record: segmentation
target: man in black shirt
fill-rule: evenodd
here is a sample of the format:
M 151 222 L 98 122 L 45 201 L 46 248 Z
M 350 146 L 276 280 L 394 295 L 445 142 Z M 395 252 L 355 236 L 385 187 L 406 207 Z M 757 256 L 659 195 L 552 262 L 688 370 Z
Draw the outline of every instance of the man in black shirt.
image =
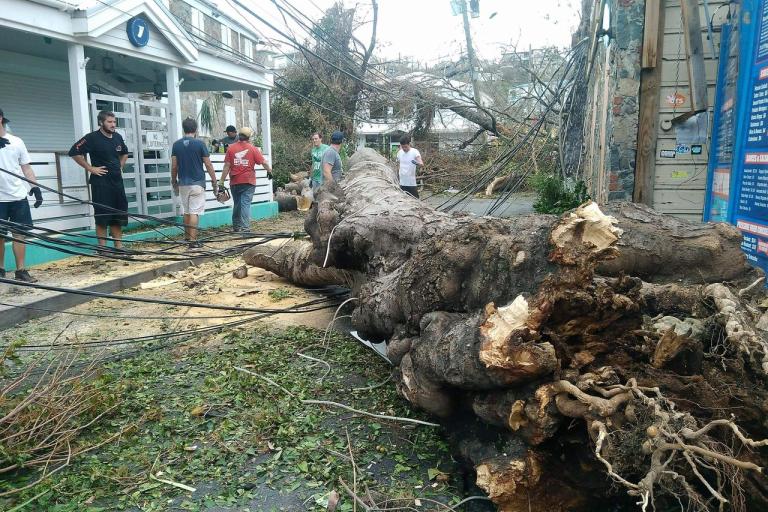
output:
M 235 143 L 239 141 L 236 126 L 230 125 L 225 128 L 226 135 L 227 136 L 219 140 L 219 144 L 223 147 L 225 153 L 228 147 L 228 146 Z
M 100 111 L 97 118 L 99 129 L 86 135 L 72 146 L 69 152 L 74 161 L 89 173 L 98 242 L 100 248 L 105 247 L 108 227 L 116 249 L 122 249 L 122 227 L 127 225 L 128 221 L 127 211 L 128 205 L 123 182 L 122 169 L 128 157 L 128 150 L 122 136 L 116 132 L 117 121 L 114 112 Z M 86 159 L 85 155 L 90 155 L 90 165 Z

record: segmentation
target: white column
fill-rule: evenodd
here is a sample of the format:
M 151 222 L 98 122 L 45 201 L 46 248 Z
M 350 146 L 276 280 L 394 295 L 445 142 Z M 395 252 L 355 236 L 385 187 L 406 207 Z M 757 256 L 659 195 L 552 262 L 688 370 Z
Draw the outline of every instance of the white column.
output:
M 262 146 L 262 152 L 272 164 L 271 155 L 271 130 L 270 107 L 270 101 L 269 90 L 263 89 L 259 91 L 260 98 Z
M 166 67 L 166 87 L 168 95 L 167 99 L 168 103 L 168 129 L 169 145 L 180 139 L 183 135 L 181 126 L 182 120 L 180 97 L 180 84 L 178 68 L 173 66 Z M 178 196 L 172 194 L 173 201 L 177 216 L 181 214 L 181 205 Z M 168 153 L 168 158 L 170 161 L 170 147 Z
M 260 96 L 260 106 L 262 141 L 262 151 L 265 157 L 270 164 L 270 166 L 273 162 L 271 156 L 271 130 L 270 107 L 270 99 L 269 90 L 265 89 L 259 90 Z M 273 194 L 270 188 L 271 200 L 274 200 Z
M 166 67 L 166 84 L 168 96 L 169 120 L 169 141 L 171 144 L 182 137 L 182 130 L 181 126 L 182 120 L 180 93 L 180 84 L 178 68 L 174 67 Z
M 68 64 L 74 126 L 74 130 L 76 137 L 81 137 L 92 130 L 90 119 L 88 95 L 88 87 L 86 75 L 86 63 L 84 53 L 84 48 L 81 44 L 68 43 Z
M 68 66 L 74 130 L 76 140 L 93 130 L 91 122 L 88 95 L 88 88 L 86 72 L 86 66 L 87 62 L 84 55 L 84 47 L 79 44 L 69 43 L 67 52 L 68 54 Z M 95 229 L 95 220 L 92 214 L 89 217 L 89 229 Z M 87 207 L 89 211 L 91 207 Z

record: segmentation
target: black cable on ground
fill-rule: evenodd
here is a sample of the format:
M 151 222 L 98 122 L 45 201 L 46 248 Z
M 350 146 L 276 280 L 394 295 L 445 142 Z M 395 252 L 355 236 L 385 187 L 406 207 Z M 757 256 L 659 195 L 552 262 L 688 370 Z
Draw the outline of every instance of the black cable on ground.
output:
M 70 344 L 26 344 L 14 348 L 18 351 L 36 351 L 44 349 L 55 350 L 66 350 L 79 347 L 108 346 L 124 345 L 164 339 L 170 339 L 183 336 L 199 334 L 217 330 L 227 327 L 234 327 L 255 320 L 259 317 L 268 316 L 279 313 L 272 312 L 254 315 L 216 325 L 171 332 L 125 338 L 87 341 Z M 304 313 L 317 311 L 330 308 L 339 305 L 335 297 L 325 297 L 308 301 L 294 307 L 297 313 Z M 8 349 L 11 345 L 0 346 L 0 350 Z M 326 304 L 321 306 L 318 304 Z
M 95 313 L 75 312 L 64 310 L 56 310 L 21 304 L 13 304 L 4 302 L 0 302 L 0 306 L 4 306 L 48 313 L 52 315 L 59 314 L 64 314 L 68 315 L 98 318 L 108 318 L 128 320 L 175 320 L 181 318 L 178 316 L 146 316 L 138 317 L 134 316 L 112 315 L 100 313 Z M 226 318 L 242 317 L 250 315 L 250 313 L 234 313 L 229 315 L 195 316 L 184 316 L 181 320 L 219 319 Z
M 252 308 L 233 306 L 229 306 L 214 304 L 205 304 L 183 301 L 175 301 L 157 298 L 135 297 L 78 289 L 34 283 L 23 282 L 5 278 L 0 278 L 0 283 L 65 293 L 132 302 L 138 302 L 196 308 L 257 313 L 281 313 L 292 314 L 301 312 L 291 308 L 279 308 L 275 309 L 265 308 Z
M 173 246 L 160 250 L 119 249 L 104 246 L 100 247 L 87 243 L 69 239 L 50 236 L 40 233 L 32 233 L 26 225 L 0 219 L 0 228 L 5 228 L 16 234 L 23 236 L 23 240 L 16 237 L 15 241 L 27 244 L 39 246 L 72 255 L 93 256 L 93 250 L 98 251 L 98 257 L 116 259 L 125 261 L 136 260 L 135 256 L 151 256 L 137 261 L 183 261 L 191 258 L 214 257 L 219 256 L 223 257 L 235 255 L 254 246 L 281 239 L 293 239 L 297 238 L 297 233 L 278 233 L 262 235 L 261 239 L 220 249 L 210 249 L 200 248 L 189 250 L 186 243 L 175 242 L 175 246 L 184 248 L 184 252 L 172 252 Z M 66 247 L 83 250 L 88 252 L 77 252 Z M 34 228 L 46 232 L 47 228 Z M 42 242 L 36 242 L 34 238 L 38 239 Z M 55 230 L 50 230 L 58 233 L 62 233 Z
M 145 346 L 140 349 L 121 351 L 99 359 L 98 361 L 101 365 L 106 362 L 119 360 L 143 353 L 160 350 L 174 345 L 184 339 L 201 333 L 201 330 L 186 332 L 183 337 L 179 336 L 167 336 L 159 337 L 156 339 L 175 340 L 165 343 L 161 343 Z M 213 332 L 221 330 L 228 327 L 235 327 L 239 325 L 269 317 L 277 313 L 271 312 L 252 316 L 252 317 L 235 322 L 231 322 L 214 326 L 210 326 L 210 331 L 204 332 Z M 70 371 L 93 363 L 90 361 L 85 361 L 71 365 Z M 45 372 L 41 370 L 31 372 L 28 376 L 38 376 Z M 315 310 L 337 307 L 336 302 Z M 79 345 L 75 344 L 64 347 L 71 350 L 76 350 Z M 308 305 L 317 300 L 313 301 L 309 301 L 295 306 L 297 307 Z M 18 372 L 17 374 L 8 376 L 14 378 L 19 376 L 24 372 Z M 45 355 L 51 348 L 47 346 L 47 350 L 41 355 Z

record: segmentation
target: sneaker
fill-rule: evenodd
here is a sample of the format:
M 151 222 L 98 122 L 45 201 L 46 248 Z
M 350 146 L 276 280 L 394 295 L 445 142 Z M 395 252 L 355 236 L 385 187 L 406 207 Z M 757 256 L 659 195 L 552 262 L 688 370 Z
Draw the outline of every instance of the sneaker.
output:
M 24 269 L 15 271 L 15 280 L 30 283 L 34 283 L 38 281 L 36 278 L 32 277 L 26 269 Z
M 197 241 L 193 241 L 189 243 L 188 248 L 191 249 L 201 249 L 203 248 L 203 244 L 201 242 Z

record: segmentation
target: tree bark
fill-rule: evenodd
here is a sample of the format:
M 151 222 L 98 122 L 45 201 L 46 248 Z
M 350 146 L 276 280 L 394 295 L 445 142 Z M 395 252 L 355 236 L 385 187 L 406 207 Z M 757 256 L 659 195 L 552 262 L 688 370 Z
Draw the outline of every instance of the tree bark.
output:
M 737 230 L 724 225 L 692 225 L 632 204 L 611 205 L 606 216 L 593 202 L 561 216 L 529 215 L 505 220 L 439 212 L 400 190 L 395 173 L 382 158 L 365 149 L 352 156 L 350 172 L 342 183 L 322 186 L 304 226 L 312 242 L 291 244 L 265 261 L 262 248 L 248 253 L 246 260 L 301 284 L 346 281 L 355 299 L 351 322 L 365 337 L 388 340 L 388 354 L 396 367 L 397 387 L 406 400 L 440 418 L 466 461 L 475 468 L 478 483 L 502 510 L 587 510 L 600 504 L 653 498 L 658 505 L 677 493 L 696 508 L 697 499 L 709 491 L 702 486 L 695 465 L 703 449 L 728 447 L 751 436 L 764 437 L 767 427 L 758 418 L 768 407 L 765 331 L 754 328 L 754 309 L 720 283 L 725 280 L 743 287 L 759 274 L 746 264 Z M 680 425 L 703 426 L 710 420 L 729 417 L 730 411 L 738 411 L 747 433 L 735 440 L 732 429 L 707 428 L 705 439 L 693 439 L 694 447 L 668 451 L 677 441 L 670 437 Z M 722 457 L 711 463 L 726 477 L 710 484 L 725 494 L 730 481 L 752 490 L 758 507 L 768 507 L 753 479 L 744 479 Z M 700 333 L 671 333 L 653 326 L 657 314 L 706 326 Z M 668 469 L 686 480 L 682 492 L 653 462 L 669 457 Z M 764 454 L 756 452 L 749 456 L 764 465 Z M 631 496 L 616 492 L 613 480 Z M 646 456 L 655 445 L 658 456 Z

